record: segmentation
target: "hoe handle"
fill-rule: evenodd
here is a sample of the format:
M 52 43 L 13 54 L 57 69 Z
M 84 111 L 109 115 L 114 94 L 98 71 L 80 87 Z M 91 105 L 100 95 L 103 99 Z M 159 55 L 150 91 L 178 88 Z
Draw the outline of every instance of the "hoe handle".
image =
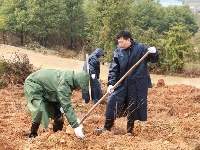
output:
M 89 70 L 90 72 L 89 68 L 90 70 L 89 65 L 89 58 L 87 53 L 86 56 L 86 62 L 87 68 L 87 72 L 90 76 L 90 73 Z M 91 101 L 92 99 L 91 91 L 90 78 L 89 80 L 89 95 Z

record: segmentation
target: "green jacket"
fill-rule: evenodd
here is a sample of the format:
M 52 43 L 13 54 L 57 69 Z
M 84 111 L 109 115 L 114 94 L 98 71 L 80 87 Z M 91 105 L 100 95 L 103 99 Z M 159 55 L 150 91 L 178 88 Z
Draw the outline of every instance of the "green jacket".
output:
M 41 123 L 45 128 L 48 127 L 49 123 L 49 118 L 53 118 L 54 116 L 54 109 L 50 104 L 49 102 L 58 102 L 63 109 L 65 113 L 67 119 L 70 125 L 74 128 L 78 127 L 79 125 L 74 111 L 72 105 L 71 100 L 71 96 L 73 89 L 80 88 L 84 91 L 88 91 L 89 77 L 89 75 L 83 71 L 83 72 L 74 73 L 73 71 L 63 71 L 51 69 L 43 69 L 38 71 L 37 71 L 28 76 L 25 81 L 24 88 L 26 100 L 27 105 L 32 118 L 33 123 L 34 122 Z

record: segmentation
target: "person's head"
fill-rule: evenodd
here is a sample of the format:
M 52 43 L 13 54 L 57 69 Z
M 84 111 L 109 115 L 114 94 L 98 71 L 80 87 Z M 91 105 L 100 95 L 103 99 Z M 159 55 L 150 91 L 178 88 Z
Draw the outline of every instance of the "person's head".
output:
M 93 53 L 98 59 L 100 62 L 102 61 L 104 54 L 103 50 L 101 48 L 97 48 Z
M 103 56 L 102 55 L 98 57 L 99 62 L 101 62 L 103 60 Z
M 131 46 L 132 38 L 131 33 L 129 31 L 124 30 L 120 31 L 117 35 L 117 38 L 119 46 L 123 49 L 125 49 Z
M 89 74 L 83 71 L 79 72 L 74 72 L 74 80 L 73 78 L 74 82 L 74 90 L 79 90 L 81 88 L 83 92 L 87 92 L 89 89 L 88 90 L 89 82 Z

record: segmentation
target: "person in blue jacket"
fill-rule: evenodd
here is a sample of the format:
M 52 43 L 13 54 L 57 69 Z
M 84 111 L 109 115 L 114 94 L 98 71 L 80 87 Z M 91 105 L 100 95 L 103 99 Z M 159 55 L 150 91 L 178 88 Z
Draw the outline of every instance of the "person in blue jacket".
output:
M 114 124 L 114 120 L 118 117 L 127 116 L 127 133 L 132 134 L 134 126 L 134 121 L 137 120 L 143 121 L 147 121 L 147 98 L 148 88 L 152 88 L 152 85 L 148 69 L 148 61 L 153 63 L 157 62 L 159 58 L 159 54 L 155 47 L 149 47 L 149 48 L 145 45 L 141 43 L 136 42 L 132 37 L 130 32 L 122 30 L 117 35 L 118 45 L 113 54 L 110 66 L 108 77 L 108 85 L 107 92 L 110 93 L 108 97 L 106 108 L 106 118 L 104 127 L 95 130 L 100 133 L 107 130 L 111 130 Z M 113 90 L 112 88 L 119 79 L 137 62 L 138 62 L 141 57 L 145 55 L 149 50 L 150 54 L 126 77 L 118 87 Z
M 89 68 L 90 79 L 91 93 L 92 99 L 95 105 L 98 101 L 103 95 L 101 88 L 100 81 L 99 83 L 100 71 L 100 62 L 101 62 L 104 55 L 104 53 L 102 49 L 98 48 L 89 56 L 88 60 Z M 90 100 L 89 92 L 86 93 L 82 92 L 82 98 L 85 99 L 85 103 L 88 104 Z M 87 72 L 87 63 L 86 61 L 84 62 L 83 71 Z

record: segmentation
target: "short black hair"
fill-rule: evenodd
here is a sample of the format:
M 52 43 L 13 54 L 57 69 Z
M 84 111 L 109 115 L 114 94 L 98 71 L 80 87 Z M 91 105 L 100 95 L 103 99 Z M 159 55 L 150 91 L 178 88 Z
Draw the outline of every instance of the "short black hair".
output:
M 122 36 L 126 41 L 128 38 L 132 39 L 131 33 L 129 31 L 123 30 L 119 32 L 116 37 L 117 37 L 117 39 L 121 38 Z

